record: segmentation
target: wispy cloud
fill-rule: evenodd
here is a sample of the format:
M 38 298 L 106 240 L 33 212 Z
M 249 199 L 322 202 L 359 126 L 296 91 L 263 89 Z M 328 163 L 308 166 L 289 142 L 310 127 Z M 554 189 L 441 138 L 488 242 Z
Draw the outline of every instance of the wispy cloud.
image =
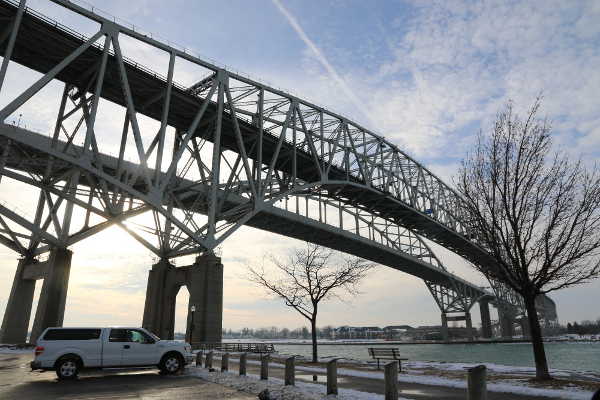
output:
M 376 120 L 372 118 L 368 105 L 365 103 L 357 96 L 344 79 L 337 71 L 317 45 L 311 40 L 297 20 L 281 3 L 280 0 L 272 0 L 273 3 L 287 20 L 292 28 L 306 45 L 312 52 L 316 58 L 326 70 L 331 77 L 340 87 L 353 104 L 374 126 L 378 127 L 378 124 Z

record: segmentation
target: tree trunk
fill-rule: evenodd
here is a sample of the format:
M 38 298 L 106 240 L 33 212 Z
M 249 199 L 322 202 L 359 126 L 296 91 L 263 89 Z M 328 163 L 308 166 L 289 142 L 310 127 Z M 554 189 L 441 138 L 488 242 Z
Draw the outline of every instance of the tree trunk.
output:
M 311 324 L 312 344 L 312 360 L 313 364 L 318 362 L 317 341 L 316 319 L 316 318 L 311 319 Z
M 524 300 L 527 311 L 531 340 L 532 342 L 536 367 L 536 379 L 541 380 L 548 380 L 552 379 L 549 373 L 542 335 L 541 328 L 537 314 L 537 311 L 535 303 L 535 295 L 524 296 Z

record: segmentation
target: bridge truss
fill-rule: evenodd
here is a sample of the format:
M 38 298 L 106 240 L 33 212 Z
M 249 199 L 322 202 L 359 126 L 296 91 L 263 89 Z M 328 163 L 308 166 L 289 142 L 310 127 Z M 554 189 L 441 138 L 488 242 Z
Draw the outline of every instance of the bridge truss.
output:
M 442 312 L 468 312 L 473 303 L 485 297 L 506 308 L 521 309 L 519 299 L 502 285 L 494 284 L 494 295 L 448 272 L 422 237 L 455 251 L 469 261 L 494 268 L 493 260 L 469 232 L 469 220 L 455 191 L 386 139 L 337 114 L 292 95 L 207 62 L 65 0 L 51 1 L 99 24 L 96 33 L 87 38 L 13 0 L 0 0 L 0 18 L 9 22 L 0 34 L 0 54 L 4 56 L 0 74 L 1 91 L 10 60 L 37 71 L 42 75 L 32 86 L 8 100 L 0 114 L 0 175 L 36 187 L 39 194 L 35 215 L 29 218 L 0 203 L 0 243 L 31 259 L 55 247 L 65 248 L 115 224 L 129 232 L 138 241 L 161 259 L 211 252 L 240 227 L 246 225 L 322 244 L 375 261 L 423 278 Z M 64 83 L 56 122 L 49 138 L 7 123 L 53 80 Z M 124 56 L 123 37 L 142 43 L 165 56 L 169 65 L 163 76 Z M 192 85 L 178 84 L 175 78 L 178 63 L 190 63 L 201 72 Z M 120 131 L 97 123 L 101 114 L 123 115 Z M 79 227 L 73 224 L 74 209 L 81 215 Z

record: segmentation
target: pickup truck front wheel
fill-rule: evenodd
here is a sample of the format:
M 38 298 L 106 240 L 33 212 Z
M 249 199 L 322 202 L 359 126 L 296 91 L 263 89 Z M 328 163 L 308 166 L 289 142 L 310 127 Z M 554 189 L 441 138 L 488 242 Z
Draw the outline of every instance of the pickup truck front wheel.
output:
M 79 372 L 80 366 L 79 360 L 74 357 L 64 357 L 57 361 L 56 366 L 56 374 L 60 380 L 65 380 L 76 379 Z
M 167 353 L 162 359 L 159 365 L 160 371 L 167 374 L 174 374 L 180 371 L 184 366 L 184 362 L 183 358 L 180 354 L 172 352 L 174 353 Z

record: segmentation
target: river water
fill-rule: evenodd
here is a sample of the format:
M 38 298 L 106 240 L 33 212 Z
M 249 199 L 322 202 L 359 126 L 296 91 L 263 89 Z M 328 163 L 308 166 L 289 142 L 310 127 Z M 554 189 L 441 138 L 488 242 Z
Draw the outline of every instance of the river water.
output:
M 399 347 L 402 358 L 407 358 L 411 361 L 427 361 L 457 363 L 490 363 L 508 366 L 529 367 L 534 367 L 532 347 L 530 343 L 465 344 L 418 344 L 396 345 L 387 344 L 335 345 L 323 343 L 319 345 L 319 357 L 340 357 L 364 361 L 370 360 L 367 347 Z M 548 342 L 544 344 L 550 368 L 586 372 L 593 372 L 600 373 L 600 342 Z M 275 349 L 282 354 L 300 355 L 307 357 L 311 356 L 311 346 L 303 344 L 279 344 L 275 343 Z

